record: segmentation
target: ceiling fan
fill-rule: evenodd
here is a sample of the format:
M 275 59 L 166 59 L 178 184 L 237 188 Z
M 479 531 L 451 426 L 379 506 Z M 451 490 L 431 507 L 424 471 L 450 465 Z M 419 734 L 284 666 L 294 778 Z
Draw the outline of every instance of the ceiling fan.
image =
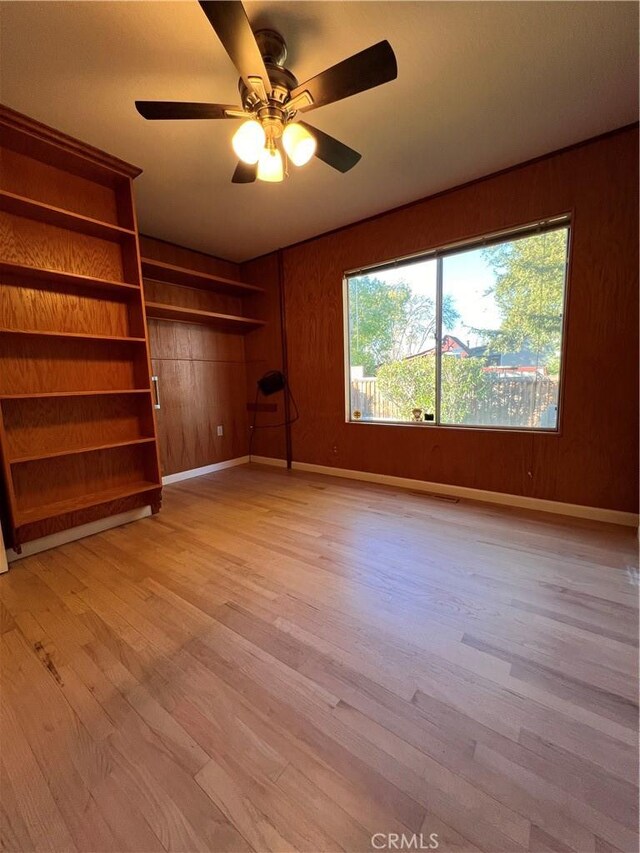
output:
M 273 182 L 283 181 L 284 173 L 281 149 L 296 166 L 305 165 L 314 155 L 340 172 L 348 172 L 361 158 L 361 154 L 329 135 L 299 119 L 298 115 L 389 82 L 397 77 L 396 57 L 388 41 L 382 41 L 344 60 L 300 85 L 290 70 L 285 67 L 287 48 L 283 37 L 275 30 L 263 29 L 253 32 L 242 3 L 224 0 L 199 0 L 199 4 L 240 74 L 239 87 L 241 106 L 220 104 L 158 101 L 135 101 L 136 108 L 143 117 L 150 120 L 221 119 L 245 120 L 233 137 L 232 144 L 239 161 L 232 178 L 233 183 L 253 183 L 256 179 Z

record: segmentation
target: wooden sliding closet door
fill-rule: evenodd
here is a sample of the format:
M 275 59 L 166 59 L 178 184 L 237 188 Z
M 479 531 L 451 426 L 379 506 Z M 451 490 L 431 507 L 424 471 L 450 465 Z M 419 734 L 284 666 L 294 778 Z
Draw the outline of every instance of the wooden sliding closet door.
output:
M 164 475 L 190 470 L 245 455 L 247 445 L 247 431 L 245 385 L 244 342 L 241 336 L 213 332 L 205 327 L 149 319 L 153 355 L 152 366 L 158 380 L 161 408 L 157 413 L 162 469 Z M 217 436 L 218 426 L 222 426 L 223 436 Z
M 147 328 L 142 296 L 139 251 L 131 182 L 140 170 L 1 106 L 0 136 L 0 449 L 3 477 L 2 521 L 7 542 L 18 550 L 23 542 L 144 505 L 160 508 L 161 485 L 151 389 Z

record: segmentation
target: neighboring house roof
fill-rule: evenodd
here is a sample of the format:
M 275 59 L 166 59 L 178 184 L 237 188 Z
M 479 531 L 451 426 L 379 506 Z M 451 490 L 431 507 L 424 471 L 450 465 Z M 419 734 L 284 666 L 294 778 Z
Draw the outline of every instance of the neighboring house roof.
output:
M 468 353 L 470 357 L 479 357 L 485 355 L 491 355 L 487 353 L 487 345 L 482 345 L 480 346 L 472 347 L 468 349 Z
M 506 353 L 494 353 L 490 351 L 487 345 L 472 347 L 465 345 L 460 339 L 455 336 L 447 334 L 442 338 L 442 352 L 458 354 L 461 358 L 472 357 L 486 357 L 486 371 L 496 372 L 508 370 L 535 372 L 545 369 L 538 364 L 539 358 L 537 354 L 525 348 L 518 352 Z M 403 360 L 408 360 L 435 355 L 436 348 L 432 347 L 407 357 Z
M 499 364 L 504 367 L 537 367 L 540 360 L 539 355 L 523 347 L 522 351 L 516 352 L 504 353 L 500 355 L 500 360 Z
M 453 352 L 457 351 L 462 352 L 466 355 L 470 354 L 469 348 L 459 339 L 452 335 L 445 335 L 442 340 L 442 352 Z M 430 348 L 406 357 L 404 360 L 408 360 L 429 355 L 433 355 L 436 351 L 435 347 Z

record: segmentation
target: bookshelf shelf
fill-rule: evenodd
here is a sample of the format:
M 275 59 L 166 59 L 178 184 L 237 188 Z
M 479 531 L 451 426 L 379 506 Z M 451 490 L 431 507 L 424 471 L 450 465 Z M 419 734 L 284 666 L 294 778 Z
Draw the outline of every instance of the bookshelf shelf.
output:
M 30 219 L 102 239 L 120 241 L 127 238 L 135 238 L 136 232 L 120 226 L 98 220 L 19 195 L 5 191 L 0 191 L 0 210 L 13 215 Z
M 107 395 L 122 395 L 137 394 L 150 395 L 150 388 L 142 389 L 112 389 L 81 391 L 64 391 L 5 394 L 0 394 L 0 401 L 5 400 L 36 399 L 78 397 L 89 397 Z
M 94 452 L 101 450 L 107 450 L 144 444 L 148 444 L 155 441 L 154 436 L 135 439 L 117 442 L 112 442 L 81 447 L 71 447 L 51 452 L 47 452 L 19 457 L 10 458 L 10 465 L 16 465 L 41 460 Z
M 53 269 L 41 268 L 23 264 L 0 261 L 0 275 L 4 281 L 8 275 L 12 280 L 17 279 L 22 285 L 28 285 L 33 282 L 44 283 L 51 287 L 62 286 L 69 286 L 86 288 L 95 293 L 101 292 L 124 294 L 128 296 L 139 294 L 140 290 L 139 285 L 71 273 Z
M 17 508 L 16 516 L 19 526 L 30 524 L 55 516 L 59 516 L 69 513 L 74 513 L 87 508 L 121 499 L 127 497 L 161 489 L 160 483 L 148 481 L 136 481 L 123 486 L 102 490 L 75 497 L 52 502 L 23 509 Z
M 210 274 L 203 273 L 186 268 L 146 258 L 141 259 L 143 278 L 164 283 L 207 290 L 234 296 L 244 296 L 260 294 L 264 292 L 262 288 L 242 282 Z
M 99 335 L 61 331 L 43 330 L 0 328 L 0 334 L 39 337 L 68 338 L 82 340 L 113 342 L 138 343 L 145 343 L 146 339 L 142 337 L 116 336 L 110 335 Z
M 145 309 L 148 317 L 161 320 L 209 325 L 221 331 L 239 334 L 247 333 L 264 325 L 264 321 L 240 316 L 180 307 L 162 303 L 146 302 Z

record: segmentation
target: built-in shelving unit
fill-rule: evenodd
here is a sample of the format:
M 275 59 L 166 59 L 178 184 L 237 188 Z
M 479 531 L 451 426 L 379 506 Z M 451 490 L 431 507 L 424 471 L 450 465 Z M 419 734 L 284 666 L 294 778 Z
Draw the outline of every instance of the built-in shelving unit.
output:
M 274 315 L 266 316 L 269 304 L 264 288 L 241 280 L 239 265 L 149 238 L 143 238 L 141 263 L 153 369 L 161 407 L 157 413 L 161 459 L 164 475 L 201 467 L 244 454 L 248 430 L 245 347 L 252 336 L 261 336 Z
M 147 317 L 152 319 L 209 326 L 221 332 L 240 335 L 246 334 L 263 326 L 265 321 L 244 315 L 244 297 L 255 296 L 264 292 L 262 288 L 242 282 L 146 258 L 141 259 L 145 289 L 145 308 Z M 233 313 L 219 310 L 221 302 L 236 309 Z M 242 313 L 236 312 L 239 307 Z
M 151 384 L 151 373 L 136 224 L 131 183 L 139 170 L 3 107 L 0 111 L 1 172 L 0 181 L 0 444 L 3 479 L 2 519 L 6 542 L 18 550 L 23 542 L 149 503 L 156 512 L 161 500 L 161 482 Z

